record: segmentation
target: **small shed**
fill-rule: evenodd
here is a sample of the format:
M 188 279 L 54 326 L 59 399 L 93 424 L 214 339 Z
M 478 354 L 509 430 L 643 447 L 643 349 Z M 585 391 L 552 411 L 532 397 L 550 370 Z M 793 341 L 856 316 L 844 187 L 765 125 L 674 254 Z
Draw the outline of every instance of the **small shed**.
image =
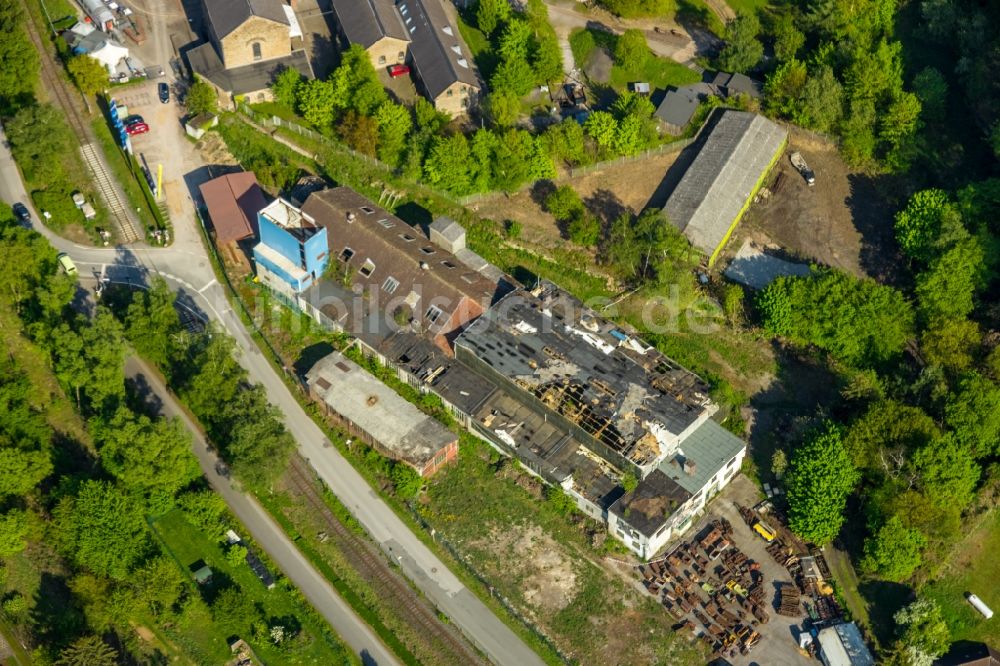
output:
M 193 576 L 198 585 L 207 585 L 211 583 L 213 576 L 213 570 L 206 564 L 202 563 L 202 566 L 198 568 L 193 572 Z
M 714 91 L 706 84 L 701 83 L 669 89 L 654 114 L 667 134 L 678 135 L 684 132 L 702 101 L 708 98 Z
M 197 140 L 202 138 L 205 132 L 214 127 L 218 124 L 218 118 L 215 114 L 207 113 L 202 113 L 192 118 L 185 123 L 185 130 L 188 135 Z
M 650 84 L 647 82 L 634 82 L 629 84 L 629 89 L 633 92 L 642 95 L 649 95 L 651 90 L 650 89 Z
M 257 213 L 267 205 L 263 191 L 260 187 L 253 172 L 239 172 L 221 176 L 202 184 L 200 188 L 216 237 L 216 242 L 221 245 L 255 236 L 257 232 Z
M 855 623 L 851 622 L 825 627 L 818 632 L 818 640 L 820 647 L 819 657 L 825 666 L 875 666 L 875 661 L 867 646 L 859 629 Z

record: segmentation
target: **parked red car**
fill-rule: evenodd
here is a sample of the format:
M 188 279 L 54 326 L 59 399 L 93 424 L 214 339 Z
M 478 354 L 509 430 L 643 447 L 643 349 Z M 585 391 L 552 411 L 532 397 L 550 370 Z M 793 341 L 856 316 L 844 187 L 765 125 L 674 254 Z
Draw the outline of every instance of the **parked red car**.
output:
M 149 130 L 149 126 L 143 122 L 139 122 L 126 126 L 125 130 L 127 134 L 131 135 L 135 135 L 147 133 Z
M 410 66 L 403 64 L 397 64 L 389 66 L 388 71 L 389 75 L 393 78 L 409 74 L 410 72 Z

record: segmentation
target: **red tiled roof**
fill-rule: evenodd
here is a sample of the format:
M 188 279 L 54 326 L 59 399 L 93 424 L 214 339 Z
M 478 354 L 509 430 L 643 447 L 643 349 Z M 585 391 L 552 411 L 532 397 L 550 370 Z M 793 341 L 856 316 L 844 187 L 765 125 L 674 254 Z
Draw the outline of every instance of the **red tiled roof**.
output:
M 200 190 L 204 199 L 212 225 L 215 230 L 217 243 L 225 243 L 239 240 L 256 235 L 256 220 L 257 212 L 266 206 L 267 202 L 253 172 L 239 172 L 218 177 L 201 185 Z

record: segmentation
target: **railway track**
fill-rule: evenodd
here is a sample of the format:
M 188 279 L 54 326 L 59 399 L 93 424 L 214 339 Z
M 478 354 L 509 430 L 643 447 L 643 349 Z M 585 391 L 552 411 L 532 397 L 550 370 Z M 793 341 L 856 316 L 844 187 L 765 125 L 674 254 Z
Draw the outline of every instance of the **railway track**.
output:
M 392 569 L 378 550 L 349 529 L 335 516 L 319 494 L 314 477 L 305 461 L 295 455 L 287 476 L 297 493 L 303 497 L 322 519 L 327 529 L 327 533 L 335 542 L 347 560 L 372 587 L 381 598 L 393 600 L 403 618 L 412 628 L 417 635 L 423 638 L 440 657 L 439 664 L 487 664 L 485 660 L 469 646 L 454 628 L 441 622 L 433 608 L 428 604 Z
M 62 110 L 71 129 L 79 141 L 80 154 L 111 217 L 117 237 L 121 242 L 132 243 L 141 240 L 143 236 L 120 191 L 111 177 L 103 156 L 94 141 L 91 130 L 83 119 L 85 115 L 73 101 L 61 77 L 48 46 L 42 36 L 43 32 L 34 15 L 21 3 L 28 17 L 26 24 L 29 36 L 40 56 L 42 84 Z

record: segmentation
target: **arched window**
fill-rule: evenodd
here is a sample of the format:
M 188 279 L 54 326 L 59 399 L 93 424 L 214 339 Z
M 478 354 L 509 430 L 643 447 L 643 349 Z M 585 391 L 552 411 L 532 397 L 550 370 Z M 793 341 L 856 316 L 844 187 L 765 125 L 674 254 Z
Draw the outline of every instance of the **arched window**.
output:
M 262 53 L 261 46 L 260 42 L 253 42 L 252 47 L 253 59 L 256 61 L 262 59 Z

